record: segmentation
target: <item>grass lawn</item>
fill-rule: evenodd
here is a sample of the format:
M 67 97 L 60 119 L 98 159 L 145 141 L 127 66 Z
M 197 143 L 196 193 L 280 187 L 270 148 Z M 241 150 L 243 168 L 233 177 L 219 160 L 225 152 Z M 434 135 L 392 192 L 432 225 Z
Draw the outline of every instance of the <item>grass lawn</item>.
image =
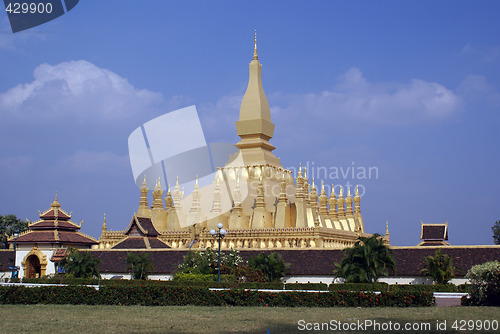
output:
M 167 307 L 66 305 L 0 305 L 0 333 L 177 333 L 268 333 L 303 333 L 308 331 L 298 329 L 298 321 L 303 320 L 308 323 L 325 323 L 334 320 L 345 322 L 352 322 L 370 320 L 389 326 L 389 321 L 398 322 L 402 327 L 406 323 L 430 323 L 431 330 L 424 329 L 412 332 L 417 333 L 484 333 L 484 330 L 468 331 L 456 331 L 451 328 L 455 320 L 493 320 L 500 321 L 500 307 L 467 307 L 385 308 L 276 308 L 254 307 L 195 307 L 191 306 Z M 405 331 L 377 330 L 370 328 L 363 328 L 363 330 L 345 331 L 340 330 L 310 331 L 314 333 L 401 333 Z M 442 324 L 446 319 L 446 330 L 436 330 L 436 320 Z M 500 328 L 490 333 L 500 332 Z

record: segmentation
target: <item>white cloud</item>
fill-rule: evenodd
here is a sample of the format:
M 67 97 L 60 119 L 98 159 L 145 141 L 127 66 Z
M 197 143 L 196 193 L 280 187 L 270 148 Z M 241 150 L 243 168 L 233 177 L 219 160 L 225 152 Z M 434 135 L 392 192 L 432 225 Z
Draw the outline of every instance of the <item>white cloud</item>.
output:
M 440 84 L 417 79 L 413 79 L 406 83 L 372 83 L 366 80 L 359 69 L 352 68 L 340 77 L 339 81 L 332 89 L 317 93 L 287 95 L 279 94 L 270 94 L 270 101 L 273 105 L 272 111 L 278 117 L 284 117 L 288 118 L 295 114 L 306 114 L 314 117 L 318 121 L 325 121 L 330 122 L 348 119 L 385 125 L 401 125 L 442 120 L 450 117 L 463 109 L 463 105 L 459 96 L 449 89 Z
M 148 109 L 154 109 L 163 102 L 162 95 L 145 89 L 136 89 L 124 78 L 106 69 L 102 69 L 85 60 L 61 62 L 57 65 L 41 64 L 34 71 L 34 81 L 27 83 L 21 84 L 8 90 L 0 95 L 0 113 L 4 116 L 9 115 L 22 120 L 59 119 L 71 119 L 83 122 L 124 120 L 141 113 Z
M 500 105 L 500 94 L 493 85 L 491 85 L 485 77 L 480 75 L 469 75 L 460 85 L 457 90 L 468 102 L 475 101 L 479 101 L 486 106 L 492 108 L 497 109 Z
M 106 174 L 115 173 L 119 171 L 124 171 L 128 172 L 130 171 L 128 155 L 121 156 L 115 153 L 107 151 L 102 152 L 83 150 L 77 150 L 74 154 L 60 158 L 58 162 L 54 167 L 59 171 L 64 171 L 69 174 L 76 173 L 78 174 L 83 173 L 101 173 Z

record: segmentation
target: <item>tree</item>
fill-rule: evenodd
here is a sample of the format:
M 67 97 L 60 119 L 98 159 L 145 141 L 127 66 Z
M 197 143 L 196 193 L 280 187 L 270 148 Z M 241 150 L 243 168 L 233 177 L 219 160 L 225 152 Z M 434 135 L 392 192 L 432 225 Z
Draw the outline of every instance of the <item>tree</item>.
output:
M 144 280 L 148 278 L 148 272 L 153 272 L 153 268 L 152 261 L 148 258 L 150 253 L 127 252 L 127 256 L 126 261 L 128 265 L 127 269 L 131 274 L 133 279 L 142 279 Z
M 438 284 L 447 284 L 449 280 L 455 276 L 455 271 L 461 269 L 453 266 L 453 258 L 446 254 L 443 255 L 440 248 L 435 251 L 435 256 L 427 256 L 425 259 L 425 267 L 419 272 L 426 276 L 432 277 L 434 281 Z
M 16 231 L 19 233 L 26 231 L 28 228 L 28 222 L 22 221 L 12 214 L 7 215 L 0 215 L 0 249 L 9 249 L 9 243 L 7 242 L 8 238 L 12 236 Z
M 178 266 L 180 272 L 185 273 L 191 273 L 204 275 L 217 274 L 218 262 L 218 253 L 210 248 L 208 248 L 204 251 L 190 251 L 184 256 L 183 263 Z M 232 250 L 228 253 L 221 253 L 221 270 L 226 267 L 230 271 L 239 266 L 243 261 L 237 250 Z
M 66 273 L 66 274 L 70 274 L 77 278 L 100 278 L 99 268 L 98 268 L 100 261 L 87 251 L 79 251 L 75 249 L 70 249 L 69 254 L 64 258 L 59 261 L 58 266 L 63 267 Z
M 347 254 L 340 263 L 336 263 L 336 268 L 333 273 L 338 276 L 344 278 L 346 282 L 353 283 L 373 283 L 381 276 L 388 275 L 388 271 L 396 272 L 396 264 L 391 249 L 385 245 L 380 235 L 374 234 L 371 238 L 363 237 L 359 237 L 357 241 L 353 247 L 344 249 L 343 252 Z
M 497 221 L 492 227 L 494 243 L 498 245 L 500 245 L 500 221 Z
M 248 260 L 248 265 L 252 268 L 261 270 L 265 277 L 266 281 L 270 282 L 278 280 L 285 275 L 288 268 L 290 264 L 283 261 L 281 254 L 274 252 L 268 255 L 261 253 L 254 257 L 250 257 Z

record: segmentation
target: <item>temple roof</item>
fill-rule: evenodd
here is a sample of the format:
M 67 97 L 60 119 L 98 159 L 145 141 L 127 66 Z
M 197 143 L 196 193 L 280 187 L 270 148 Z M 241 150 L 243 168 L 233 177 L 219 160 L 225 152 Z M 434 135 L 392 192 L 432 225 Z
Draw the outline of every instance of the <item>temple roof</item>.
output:
M 138 217 L 134 214 L 129 225 L 125 230 L 124 234 L 128 236 L 140 236 L 155 237 L 161 234 L 156 230 L 153 224 L 151 218 L 142 217 Z
M 51 207 L 42 213 L 40 213 L 40 219 L 45 220 L 51 220 L 55 219 L 62 220 L 70 220 L 71 218 L 71 214 L 69 214 L 61 208 L 61 206 L 57 198 L 57 192 L 53 204 L 52 202 Z
M 53 262 L 57 262 L 61 260 L 66 257 L 69 253 L 69 249 L 65 248 L 60 248 L 62 249 L 56 249 L 53 254 L 50 260 Z
M 167 244 L 155 237 L 137 237 L 129 236 L 119 243 L 112 247 L 112 249 L 162 249 L 171 248 Z
M 59 243 L 66 244 L 91 245 L 98 244 L 97 240 L 91 237 L 79 232 L 73 231 L 60 231 L 53 229 L 48 231 L 32 230 L 22 234 L 17 238 L 16 243 Z
M 28 225 L 31 230 L 44 230 L 49 229 L 68 230 L 72 230 L 76 231 L 80 229 L 81 227 L 75 223 L 70 221 L 48 220 L 39 220 L 41 221 L 34 222 Z
M 28 231 L 21 234 L 19 236 L 16 240 L 17 243 L 45 243 L 69 245 L 82 245 L 91 246 L 99 243 L 92 237 L 79 232 L 81 225 L 70 221 L 71 215 L 62 210 L 56 194 L 55 201 L 51 204 L 51 208 L 40 214 L 40 220 L 34 222 L 30 222 L 28 226 Z M 14 241 L 13 237 L 9 237 L 9 243 Z
M 443 224 L 427 224 L 421 223 L 421 238 L 422 242 L 418 246 L 429 246 L 450 245 L 445 241 L 448 240 L 448 236 L 447 223 Z

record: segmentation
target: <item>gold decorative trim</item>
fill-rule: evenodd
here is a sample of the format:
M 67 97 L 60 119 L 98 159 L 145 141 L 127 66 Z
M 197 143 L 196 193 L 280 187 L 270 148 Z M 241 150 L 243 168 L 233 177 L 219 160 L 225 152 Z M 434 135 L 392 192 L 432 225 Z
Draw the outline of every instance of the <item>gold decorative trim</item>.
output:
M 24 273 L 24 278 L 28 278 L 27 261 L 29 257 L 33 255 L 38 257 L 40 264 L 41 268 L 40 273 L 40 277 L 42 277 L 46 275 L 46 267 L 48 263 L 47 258 L 47 257 L 44 253 L 39 250 L 37 246 L 34 246 L 27 255 L 26 255 L 21 263 Z

